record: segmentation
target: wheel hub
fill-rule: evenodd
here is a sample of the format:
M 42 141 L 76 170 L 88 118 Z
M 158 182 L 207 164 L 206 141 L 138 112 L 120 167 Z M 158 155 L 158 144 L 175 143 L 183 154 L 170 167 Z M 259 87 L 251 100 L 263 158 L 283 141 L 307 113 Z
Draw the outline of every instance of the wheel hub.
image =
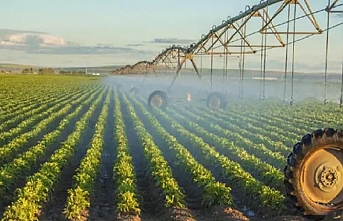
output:
M 162 105 L 163 101 L 161 97 L 157 95 L 155 96 L 151 99 L 151 102 L 152 106 L 159 107 Z
M 323 187 L 330 188 L 336 185 L 338 177 L 338 174 L 336 170 L 330 167 L 324 167 L 321 173 L 320 178 L 320 182 L 323 186 Z M 319 187 L 322 189 L 323 189 L 321 186 Z
M 311 154 L 304 162 L 303 167 L 301 170 L 301 187 L 300 187 L 308 199 L 314 203 L 322 205 L 328 205 L 340 203 L 343 203 L 343 181 L 342 177 L 343 167 L 343 151 L 333 147 L 328 146 L 322 149 L 319 149 Z
M 220 104 L 220 99 L 216 97 L 212 97 L 210 101 L 210 107 L 213 108 L 219 108 Z

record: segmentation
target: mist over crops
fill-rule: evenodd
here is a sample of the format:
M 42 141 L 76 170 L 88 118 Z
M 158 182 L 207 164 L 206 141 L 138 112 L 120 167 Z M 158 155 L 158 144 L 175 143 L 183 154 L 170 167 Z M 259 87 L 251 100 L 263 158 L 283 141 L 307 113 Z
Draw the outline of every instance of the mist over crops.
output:
M 181 73 L 176 79 L 169 92 L 168 91 L 176 73 L 158 73 L 157 76 L 150 72 L 147 76 L 138 75 L 126 76 L 116 76 L 112 78 L 105 78 L 104 82 L 109 83 L 114 82 L 122 84 L 125 88 L 135 87 L 139 89 L 143 95 L 147 97 L 153 90 L 161 90 L 167 92 L 170 98 L 185 98 L 187 93 L 191 93 L 192 97 L 206 98 L 206 93 L 213 91 L 217 91 L 238 98 L 240 93 L 241 83 L 239 75 L 239 69 L 235 75 L 231 75 L 226 78 L 219 70 L 213 72 L 212 83 L 211 89 L 211 77 L 209 71 L 202 74 L 202 79 L 198 78 L 195 72 L 191 73 Z M 324 101 L 326 91 L 326 99 L 338 104 L 341 94 L 341 89 L 340 76 L 336 74 L 328 77 L 327 86 L 325 90 L 325 86 L 324 77 L 320 74 L 315 75 L 303 74 L 296 74 L 293 81 L 293 100 L 297 102 L 307 99 L 311 99 L 319 101 Z M 283 73 L 276 75 L 273 73 L 266 74 L 265 80 L 260 76 L 260 72 L 256 71 L 252 74 L 251 72 L 246 75 L 243 80 L 243 97 L 260 99 L 263 95 L 263 89 L 265 98 L 284 100 L 288 103 L 291 99 L 292 83 L 290 74 L 287 75 L 286 86 L 286 94 L 285 91 L 285 82 Z

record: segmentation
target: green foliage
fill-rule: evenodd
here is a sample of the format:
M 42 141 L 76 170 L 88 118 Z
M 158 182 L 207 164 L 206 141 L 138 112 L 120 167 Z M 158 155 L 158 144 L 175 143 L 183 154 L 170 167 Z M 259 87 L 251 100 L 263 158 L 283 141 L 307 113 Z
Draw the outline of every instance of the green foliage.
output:
M 118 216 L 132 215 L 140 215 L 141 211 L 139 205 L 138 199 L 136 182 L 136 178 L 128 144 L 123 116 L 121 112 L 121 105 L 117 91 L 115 91 L 115 114 L 116 118 L 115 127 L 115 138 L 117 145 L 117 161 L 113 169 L 116 186 L 117 212 Z
M 67 71 L 61 70 L 63 71 L 59 71 L 58 74 L 63 75 L 78 75 L 83 76 L 81 75 L 86 75 L 86 72 L 84 71 Z
M 38 74 L 41 75 L 51 75 L 55 74 L 55 70 L 51 68 L 41 68 L 38 70 Z
M 186 171 L 191 174 L 193 182 L 199 186 L 204 188 L 202 203 L 203 206 L 209 207 L 215 204 L 222 205 L 229 205 L 233 203 L 232 197 L 230 194 L 231 188 L 226 186 L 224 183 L 217 182 L 209 170 L 207 170 L 204 166 L 197 162 L 190 152 L 183 146 L 178 142 L 176 138 L 168 133 L 162 126 L 146 109 L 142 104 L 138 102 L 135 98 L 131 97 L 134 104 L 137 105 L 140 110 L 154 127 L 159 135 L 168 142 L 170 151 L 175 153 L 174 157 L 176 160 L 175 164 L 179 165 Z
M 90 198 L 100 169 L 101 163 L 101 155 L 104 143 L 103 137 L 105 130 L 105 124 L 108 113 L 108 103 L 110 99 L 110 93 L 106 90 L 106 98 L 99 117 L 95 126 L 95 132 L 91 141 L 90 146 L 86 153 L 85 157 L 81 161 L 80 166 L 77 168 L 76 173 L 73 178 L 74 180 L 73 186 L 68 192 L 68 197 L 64 213 L 68 219 L 79 220 L 83 213 L 89 209 L 90 205 Z
M 183 208 L 187 207 L 184 192 L 173 175 L 174 170 L 183 172 L 192 182 L 203 190 L 201 202 L 204 207 L 210 207 L 214 205 L 233 206 L 234 202 L 231 190 L 239 190 L 241 197 L 248 201 L 258 203 L 262 210 L 282 212 L 287 211 L 283 187 L 283 177 L 282 170 L 292 146 L 305 134 L 314 129 L 325 126 L 339 128 L 343 123 L 342 118 L 343 110 L 331 103 L 324 105 L 313 102 L 304 102 L 291 106 L 275 101 L 267 100 L 262 103 L 251 100 L 240 100 L 226 110 L 211 111 L 205 108 L 195 108 L 186 104 L 172 105 L 164 111 L 158 110 L 148 111 L 145 98 L 128 95 L 124 92 L 98 83 L 98 77 L 66 76 L 0 75 L 0 165 L 0 200 L 5 199 L 17 184 L 18 180 L 26 179 L 26 183 L 14 192 L 15 197 L 11 205 L 6 208 L 2 220 L 38 220 L 43 208 L 51 198 L 64 170 L 76 156 L 77 150 L 91 121 L 95 121 L 95 130 L 90 145 L 81 148 L 88 148 L 73 178 L 73 184 L 68 191 L 68 198 L 65 208 L 66 218 L 73 220 L 86 219 L 99 173 L 104 145 L 105 123 L 113 124 L 114 130 L 113 136 L 116 159 L 112 169 L 114 188 L 116 216 L 136 215 L 140 216 L 142 212 L 133 159 L 126 132 L 126 125 L 122 109 L 128 110 L 126 117 L 133 122 L 136 137 L 142 148 L 144 160 L 148 165 L 147 169 L 167 208 L 179 207 Z M 154 133 L 167 142 L 165 147 L 157 147 L 150 133 Z M 107 121 L 110 99 L 114 101 L 114 123 Z M 219 182 L 208 168 L 216 168 L 225 182 Z M 53 154 L 41 165 L 37 163 L 53 150 Z M 172 160 L 169 165 L 162 152 L 162 148 Z M 95 109 L 101 110 L 99 118 L 94 120 Z M 64 136 L 58 147 L 54 146 L 61 136 Z M 32 167 L 39 167 L 38 171 L 31 174 Z M 38 137 L 40 142 L 28 142 Z M 64 135 L 67 128 L 71 130 L 70 134 Z
M 100 103 L 102 96 L 99 96 L 95 102 L 91 106 L 86 113 L 77 123 L 74 130 L 61 145 L 61 147 L 52 155 L 48 161 L 43 164 L 38 172 L 27 178 L 28 180 L 23 188 L 19 189 L 15 201 L 9 206 L 7 208 L 3 216 L 2 220 L 16 220 L 20 221 L 29 220 L 38 220 L 39 213 L 44 203 L 48 201 L 49 197 L 60 178 L 62 169 L 67 166 L 74 155 L 78 144 L 82 138 L 82 133 L 85 128 L 95 109 Z M 103 90 L 102 94 L 104 94 Z
M 71 126 L 70 121 L 76 118 L 80 114 L 82 109 L 86 106 L 90 105 L 95 99 L 94 98 L 97 94 L 84 94 L 84 95 L 75 100 L 71 101 L 70 105 L 68 105 L 64 108 L 60 110 L 60 112 L 66 114 L 71 108 L 75 108 L 75 110 L 69 114 L 62 120 L 57 128 L 53 131 L 49 133 L 45 134 L 41 141 L 36 145 L 32 147 L 26 152 L 19 157 L 14 159 L 11 163 L 5 164 L 0 170 L 0 195 L 5 194 L 6 190 L 10 188 L 16 181 L 17 179 L 24 178 L 38 159 L 44 156 L 44 155 L 56 140 L 62 133 L 67 127 Z M 98 91 L 91 91 L 90 93 L 96 92 L 99 93 L 100 88 L 96 88 Z M 16 144 L 14 140 L 12 147 Z
M 158 109 L 154 109 L 156 114 L 173 128 L 179 136 L 189 141 L 195 145 L 198 149 L 205 157 L 209 162 L 209 164 L 213 164 L 221 169 L 223 174 L 230 182 L 239 184 L 239 186 L 243 188 L 245 192 L 247 197 L 252 200 L 256 198 L 260 201 L 261 206 L 282 211 L 286 209 L 284 202 L 285 197 L 281 192 L 263 184 L 263 183 L 253 177 L 251 174 L 244 170 L 240 164 L 231 160 L 217 152 L 212 146 L 205 142 L 202 138 L 198 136 L 194 133 L 192 133 L 187 130 L 170 116 Z M 191 121 L 187 120 L 188 123 L 191 123 L 196 132 L 200 133 L 202 130 L 204 134 L 209 133 L 202 128 L 198 125 Z
M 127 107 L 129 115 L 133 121 L 138 138 L 141 143 L 144 150 L 145 157 L 149 164 L 149 169 L 153 178 L 155 179 L 156 185 L 163 191 L 165 201 L 165 205 L 167 208 L 174 207 L 184 208 L 185 207 L 184 195 L 181 191 L 177 182 L 173 176 L 171 169 L 166 160 L 165 160 L 161 151 L 155 144 L 150 134 L 146 130 L 142 121 L 138 118 L 132 105 L 127 98 L 125 94 L 122 94 L 123 100 Z

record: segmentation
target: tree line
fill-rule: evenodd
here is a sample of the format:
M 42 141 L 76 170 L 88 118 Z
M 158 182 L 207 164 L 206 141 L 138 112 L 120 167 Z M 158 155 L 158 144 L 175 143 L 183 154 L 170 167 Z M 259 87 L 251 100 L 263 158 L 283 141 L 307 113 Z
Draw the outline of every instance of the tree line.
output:
M 65 75 L 86 75 L 86 72 L 84 71 L 60 71 L 56 72 L 54 69 L 50 68 L 41 68 L 37 70 L 36 70 L 32 68 L 26 68 L 22 70 L 22 74 L 30 74 L 47 75 L 52 75 L 56 74 Z

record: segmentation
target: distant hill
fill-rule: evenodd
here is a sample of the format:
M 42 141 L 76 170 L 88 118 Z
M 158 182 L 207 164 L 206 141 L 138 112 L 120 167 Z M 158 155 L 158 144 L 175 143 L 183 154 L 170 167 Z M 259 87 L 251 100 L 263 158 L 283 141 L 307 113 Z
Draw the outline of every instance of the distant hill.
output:
M 17 69 L 32 68 L 40 68 L 37 66 L 32 65 L 18 64 L 4 63 L 0 63 L 0 68 L 6 69 L 4 68 L 11 69 Z
M 55 67 L 39 66 L 24 64 L 1 63 L 0 63 L 0 69 L 19 69 L 21 70 L 27 68 L 39 69 L 40 68 L 52 68 L 56 70 L 56 71 L 60 70 L 71 71 L 83 71 L 87 68 L 88 72 L 107 72 L 126 66 L 124 65 L 111 65 L 99 66 L 87 67 L 83 66 L 77 67 Z M 194 68 L 182 68 L 182 73 L 194 72 Z M 277 71 L 267 70 L 268 73 L 272 73 L 278 75 L 282 75 L 285 73 L 282 71 Z M 244 74 L 250 74 L 251 72 L 255 73 L 260 71 L 257 70 L 250 70 L 246 69 Z M 204 67 L 201 71 L 209 73 L 211 69 L 205 68 Z M 239 70 L 237 69 L 228 69 L 228 72 L 236 72 Z M 217 72 L 222 72 L 222 69 L 214 69 L 214 72 L 219 73 Z M 298 72 L 294 74 L 302 74 L 302 72 Z
M 0 63 L 0 64 L 0 71 L 2 70 L 6 71 L 10 71 L 13 73 L 19 73 L 24 69 L 28 68 L 28 69 L 32 68 L 33 69 L 46 68 L 48 67 L 23 64 L 2 63 Z M 112 65 L 108 66 L 101 66 L 91 67 L 87 67 L 87 72 L 91 73 L 95 72 L 96 73 L 109 73 L 110 71 L 121 67 L 121 65 Z M 86 67 L 62 67 L 64 68 L 56 67 L 50 67 L 52 68 L 56 71 L 85 71 L 86 69 Z
M 105 66 L 87 67 L 68 67 L 58 68 L 54 68 L 56 72 L 57 71 L 62 71 L 60 70 L 67 71 L 86 71 L 86 68 L 88 73 L 109 73 L 109 72 L 119 68 L 123 66 L 119 65 L 112 65 L 110 66 Z
M 0 63 L 0 73 L 4 73 L 4 71 L 9 71 L 13 73 L 21 73 L 23 69 L 29 69 L 31 68 L 37 70 L 41 68 L 52 68 L 57 72 L 61 71 L 80 72 L 85 72 L 86 70 L 90 74 L 94 73 L 107 74 L 116 69 L 123 67 L 125 65 L 111 65 L 88 67 L 53 67 L 37 66 L 24 64 Z M 294 74 L 295 78 L 311 77 L 312 78 L 323 79 L 323 73 L 321 72 L 303 73 L 305 72 L 295 72 Z M 266 77 L 277 77 L 280 79 L 282 79 L 284 75 L 284 71 L 280 71 L 266 70 Z M 260 70 L 250 70 L 246 69 L 244 72 L 245 77 L 249 78 L 253 77 L 255 78 L 261 76 Z M 328 79 L 333 80 L 333 79 L 338 80 L 341 78 L 341 73 L 329 73 Z M 239 69 L 228 69 L 228 76 L 235 76 L 239 77 Z M 183 68 L 180 74 L 195 74 L 194 68 Z M 214 69 L 213 74 L 217 76 L 222 76 L 224 70 L 220 69 Z M 211 70 L 207 68 L 202 68 L 202 75 L 209 75 Z M 291 79 L 290 78 L 291 74 L 289 71 L 287 78 Z
M 3 63 L 0 63 L 0 73 L 6 73 L 10 72 L 11 73 L 21 73 L 23 69 L 31 69 L 29 68 L 35 69 L 39 69 L 40 67 L 32 65 L 20 64 Z

